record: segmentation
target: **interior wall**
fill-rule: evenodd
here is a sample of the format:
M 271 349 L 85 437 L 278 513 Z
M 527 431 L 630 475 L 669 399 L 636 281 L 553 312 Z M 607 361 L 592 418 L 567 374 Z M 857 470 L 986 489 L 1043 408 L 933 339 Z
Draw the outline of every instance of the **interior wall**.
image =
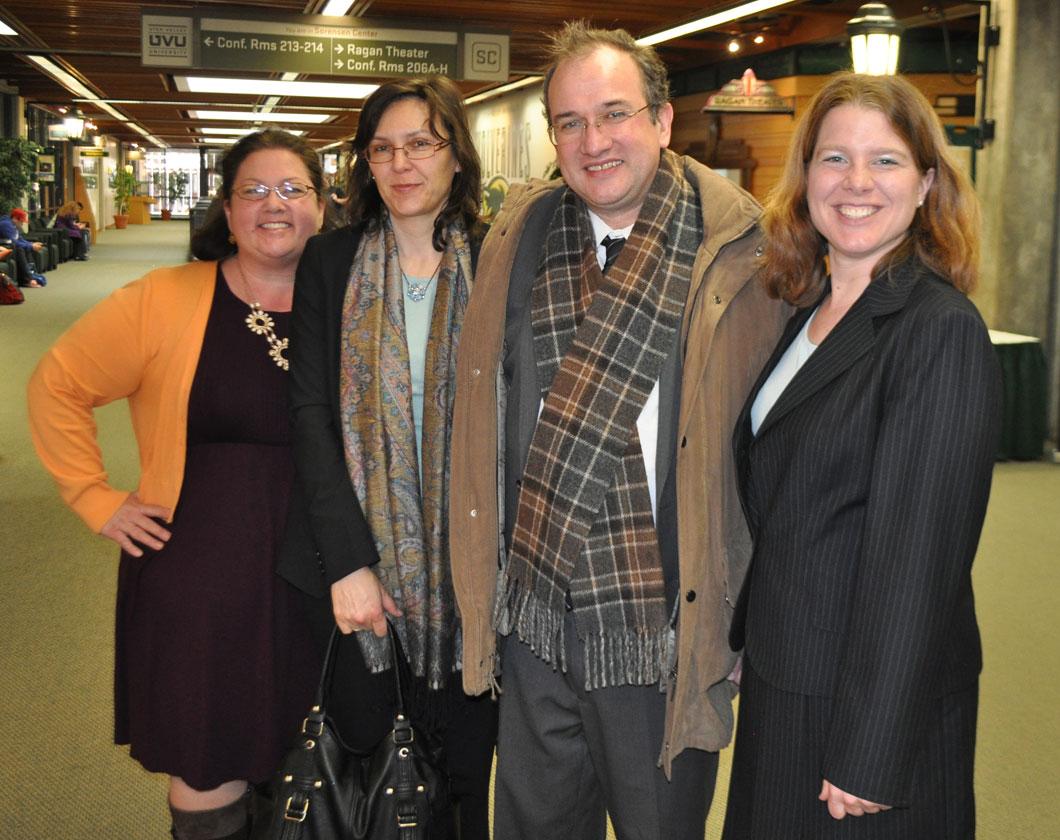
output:
M 784 158 L 798 119 L 804 111 L 808 102 L 830 77 L 822 75 L 805 75 L 770 80 L 778 95 L 793 99 L 795 103 L 795 114 L 721 114 L 720 137 L 727 140 L 742 139 L 757 163 L 752 173 L 749 191 L 762 201 L 779 177 Z M 703 141 L 708 118 L 700 110 L 707 98 L 706 94 L 696 93 L 674 99 L 675 119 L 671 148 L 682 153 L 692 144 Z M 972 93 L 975 88 L 961 87 L 947 74 L 912 74 L 905 77 L 920 89 L 931 102 L 939 95 Z M 947 117 L 946 123 L 966 125 L 974 122 L 972 118 Z M 956 155 L 970 167 L 970 160 L 963 150 Z
M 1056 195 L 1060 187 L 1060 99 L 1056 94 L 1056 80 L 1060 74 L 1060 5 L 1053 0 L 993 0 L 994 23 L 1000 26 L 1000 44 L 991 54 L 988 112 L 996 121 L 996 139 L 983 150 L 979 187 L 984 209 L 984 255 L 981 290 L 976 299 L 992 327 L 1041 338 L 1049 370 L 1049 433 L 1054 443 L 1060 435 L 1060 298 L 1059 290 L 1060 210 Z

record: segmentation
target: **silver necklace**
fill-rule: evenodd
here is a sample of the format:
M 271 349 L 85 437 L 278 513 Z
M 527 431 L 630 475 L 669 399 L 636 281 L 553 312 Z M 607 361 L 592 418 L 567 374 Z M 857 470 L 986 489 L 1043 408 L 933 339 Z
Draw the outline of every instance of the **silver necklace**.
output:
M 434 280 L 438 275 L 442 264 L 442 259 L 440 259 L 431 276 L 425 281 L 421 283 L 417 283 L 409 279 L 404 270 L 400 269 L 407 297 L 414 302 L 420 302 L 424 300 L 431 285 Z
M 280 339 L 274 331 L 275 323 L 271 315 L 264 310 L 259 302 L 255 300 L 249 282 L 240 265 L 236 261 L 235 266 L 238 270 L 247 296 L 252 302 L 247 301 L 250 311 L 244 322 L 250 331 L 265 338 L 269 347 L 268 354 L 277 366 L 285 371 L 289 371 L 289 362 L 285 355 L 289 345 L 289 339 L 285 337 Z

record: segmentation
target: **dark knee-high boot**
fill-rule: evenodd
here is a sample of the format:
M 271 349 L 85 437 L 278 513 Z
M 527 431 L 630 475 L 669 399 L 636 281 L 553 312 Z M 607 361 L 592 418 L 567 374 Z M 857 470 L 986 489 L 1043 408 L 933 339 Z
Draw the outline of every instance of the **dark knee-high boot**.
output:
M 175 808 L 170 804 L 172 823 L 171 835 L 176 840 L 247 840 L 249 833 L 248 815 L 250 804 L 250 789 L 236 801 L 219 808 L 201 811 L 187 811 Z

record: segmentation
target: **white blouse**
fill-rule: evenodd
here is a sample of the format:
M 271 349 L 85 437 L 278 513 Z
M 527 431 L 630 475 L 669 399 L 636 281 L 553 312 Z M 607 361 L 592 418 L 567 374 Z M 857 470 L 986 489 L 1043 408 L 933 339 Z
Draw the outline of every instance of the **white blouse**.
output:
M 808 331 L 817 313 L 816 308 L 787 349 L 759 391 L 752 406 L 751 413 L 752 432 L 756 435 L 763 421 L 796 374 L 817 348 L 809 339 Z

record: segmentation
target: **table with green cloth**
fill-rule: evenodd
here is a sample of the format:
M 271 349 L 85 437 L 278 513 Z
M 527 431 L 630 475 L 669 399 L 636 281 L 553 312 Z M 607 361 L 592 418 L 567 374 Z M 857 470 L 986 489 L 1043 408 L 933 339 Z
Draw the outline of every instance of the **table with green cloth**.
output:
M 1045 361 L 1040 338 L 993 330 L 989 330 L 1002 369 L 1003 391 L 1003 407 L 1002 430 L 997 456 L 998 460 L 1035 460 L 1042 457 L 1046 430 L 1047 378 Z

